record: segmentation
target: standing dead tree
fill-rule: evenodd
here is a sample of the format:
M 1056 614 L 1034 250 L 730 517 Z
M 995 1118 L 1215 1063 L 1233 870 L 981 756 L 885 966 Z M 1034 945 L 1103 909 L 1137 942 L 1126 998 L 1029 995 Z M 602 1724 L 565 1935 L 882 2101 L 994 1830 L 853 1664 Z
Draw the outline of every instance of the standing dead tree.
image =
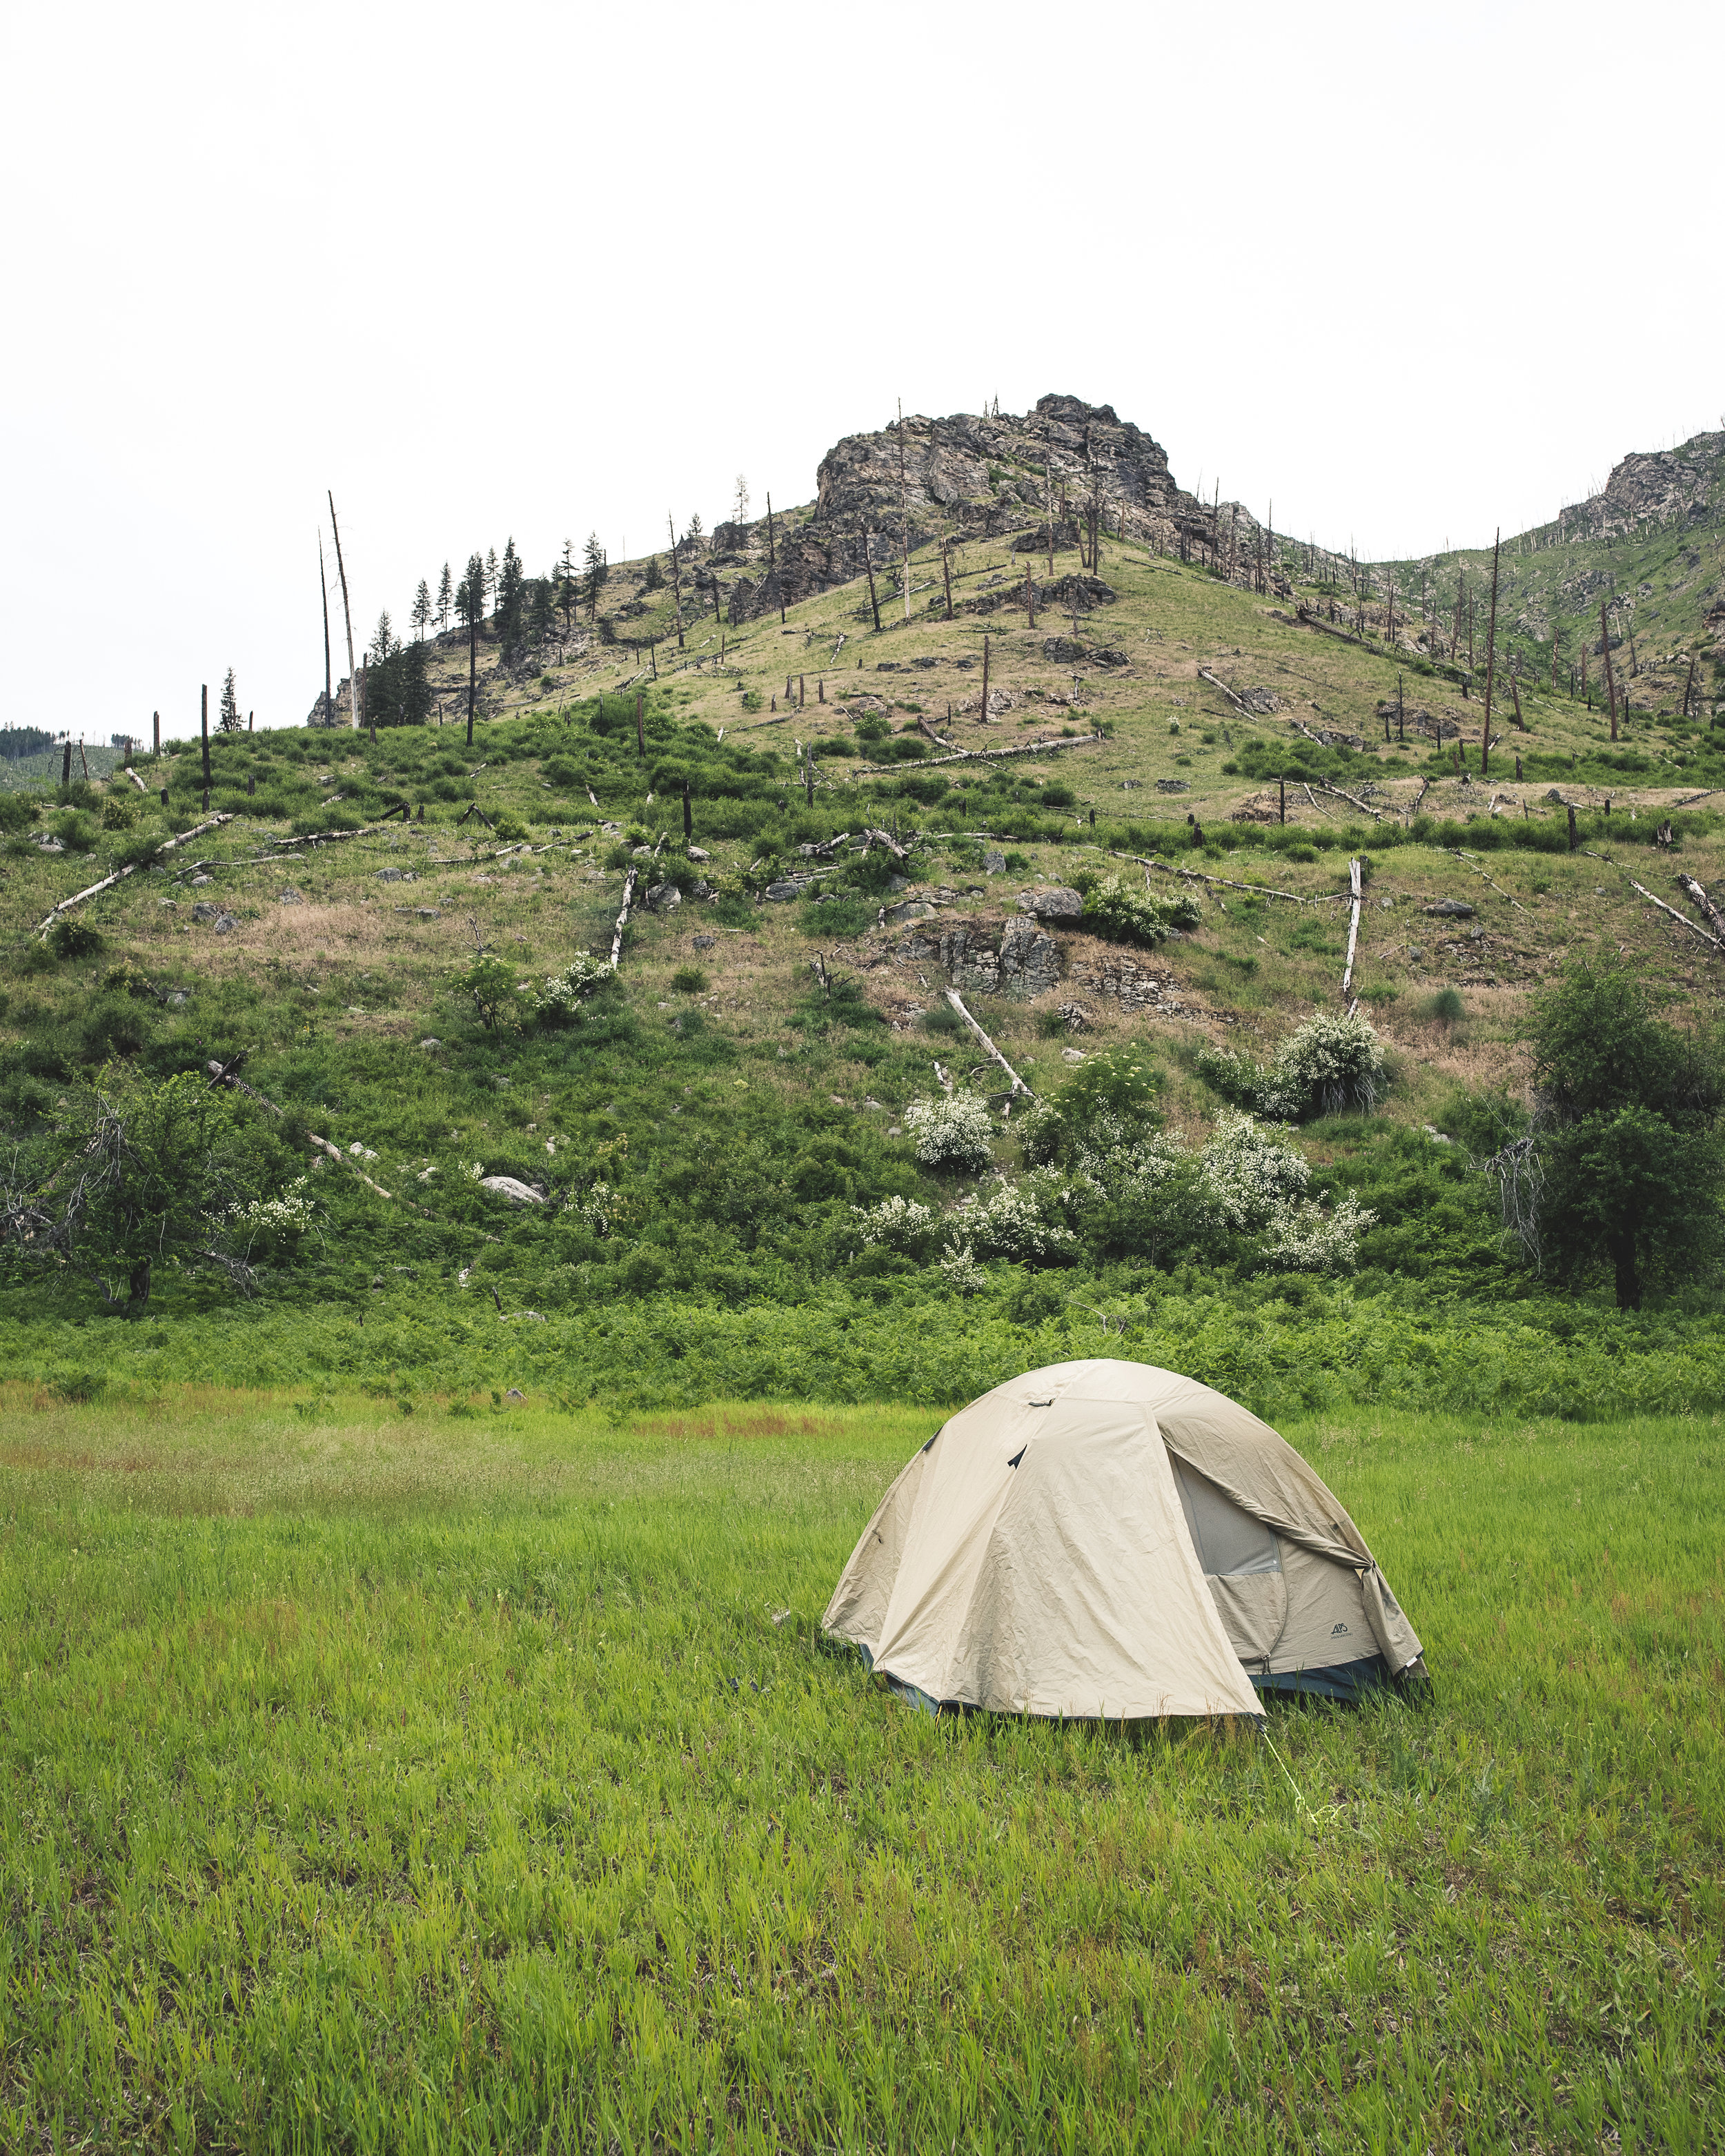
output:
M 1342 983 L 1342 997 L 1345 1003 L 1350 996 L 1358 932 L 1363 907 L 1362 862 L 1355 857 L 1349 863 L 1351 912 L 1343 977 Z
M 1497 605 L 1501 526 L 1494 541 L 1494 547 L 1488 631 L 1486 679 L 1484 718 L 1482 725 L 1481 764 L 1481 777 L 1486 774 L 1491 744 L 1491 717 L 1495 670 L 1495 636 Z
M 678 641 L 680 649 L 685 649 L 685 643 L 678 547 L 673 519 L 668 511 L 667 522 L 670 542 L 670 550 Z
M 1602 603 L 1600 612 L 1602 631 L 1602 650 L 1605 669 L 1609 709 L 1610 739 L 1615 743 L 1619 738 L 1617 706 L 1610 648 L 1610 634 L 1608 604 Z
M 335 722 L 335 710 L 332 696 L 332 679 L 329 612 L 326 566 L 320 528 L 318 536 L 326 681 L 325 689 L 323 724 L 332 727 Z
M 619 965 L 624 935 L 629 917 L 638 876 L 638 870 L 632 866 L 626 875 L 621 909 L 615 925 L 610 957 L 610 963 L 614 970 Z
M 362 726 L 362 693 L 358 672 L 355 664 L 351 606 L 344 561 L 332 493 L 330 490 L 328 496 L 343 600 L 349 673 L 352 726 L 357 732 Z

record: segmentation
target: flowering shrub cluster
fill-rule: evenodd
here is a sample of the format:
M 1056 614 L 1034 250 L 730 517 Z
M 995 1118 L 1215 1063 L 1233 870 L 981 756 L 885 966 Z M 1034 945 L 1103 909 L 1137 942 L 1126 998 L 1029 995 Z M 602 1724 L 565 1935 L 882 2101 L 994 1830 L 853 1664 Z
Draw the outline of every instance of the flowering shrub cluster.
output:
M 520 992 L 530 1000 L 535 1015 L 545 1024 L 567 1024 L 578 1017 L 581 1004 L 613 976 L 614 969 L 608 961 L 597 960 L 584 952 L 572 958 L 562 973 L 547 976 L 541 988 L 525 988 Z
M 904 1112 L 904 1127 L 914 1142 L 916 1158 L 923 1166 L 981 1173 L 992 1164 L 992 1129 L 986 1103 L 978 1095 L 957 1092 L 935 1099 L 921 1098 L 910 1103 Z
M 998 1182 L 984 1194 L 967 1196 L 953 1215 L 952 1224 L 969 1246 L 989 1255 L 1021 1261 L 1043 1261 L 1077 1247 L 1077 1236 L 1060 1221 L 1060 1213 L 1065 1194 L 1059 1178 L 1046 1171 L 1036 1171 L 1016 1184 Z
M 1153 949 L 1163 942 L 1172 930 L 1189 930 L 1199 925 L 1202 912 L 1196 901 L 1184 893 L 1164 895 L 1132 887 L 1116 877 L 1106 885 L 1098 883 L 1084 892 L 1083 922 L 1087 930 L 1111 941 Z
M 1372 1109 L 1389 1082 L 1384 1048 L 1373 1028 L 1362 1018 L 1320 1013 L 1306 1021 L 1283 1041 L 1266 1069 L 1232 1051 L 1213 1051 L 1200 1059 L 1201 1074 L 1226 1097 L 1274 1121 L 1298 1122 L 1319 1115 Z
M 932 1240 L 937 1218 L 932 1208 L 901 1195 L 892 1195 L 870 1208 L 854 1208 L 860 1240 L 865 1248 L 881 1247 L 910 1256 L 921 1256 Z

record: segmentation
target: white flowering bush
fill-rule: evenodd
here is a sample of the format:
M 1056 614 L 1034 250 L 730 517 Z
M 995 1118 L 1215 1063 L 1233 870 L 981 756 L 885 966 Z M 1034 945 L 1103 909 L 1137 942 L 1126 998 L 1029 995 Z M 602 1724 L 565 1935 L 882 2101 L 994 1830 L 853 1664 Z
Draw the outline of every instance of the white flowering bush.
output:
M 1284 1129 L 1260 1127 L 1251 1116 L 1231 1111 L 1224 1114 L 1200 1156 L 1204 1192 L 1218 1219 L 1235 1233 L 1254 1233 L 1304 1199 L 1310 1182 L 1311 1167 Z
M 957 1092 L 935 1099 L 922 1098 L 912 1101 L 905 1110 L 903 1126 L 913 1141 L 916 1159 L 926 1167 L 981 1173 L 992 1165 L 992 1128 L 985 1101 L 975 1094 Z
M 300 1176 L 275 1199 L 259 1199 L 242 1208 L 235 1208 L 233 1216 L 247 1227 L 277 1234 L 299 1234 L 314 1224 L 315 1210 L 313 1201 L 306 1192 L 307 1177 Z
M 1353 1271 L 1358 1266 L 1360 1241 L 1377 1217 L 1348 1194 L 1338 1200 L 1328 1213 L 1309 1199 L 1272 1217 L 1267 1225 L 1262 1248 L 1270 1264 L 1280 1270 L 1330 1273 Z
M 609 962 L 598 960 L 583 952 L 574 956 L 562 973 L 547 976 L 541 988 L 526 987 L 520 992 L 529 999 L 534 1014 L 542 1024 L 553 1025 L 570 1023 L 579 1016 L 581 1004 L 599 987 L 612 978 L 614 969 Z
M 853 1207 L 860 1241 L 865 1248 L 881 1247 L 912 1257 L 923 1255 L 934 1237 L 937 1216 L 931 1206 L 895 1194 L 869 1208 Z
M 567 1200 L 564 1210 L 574 1213 L 601 1239 L 608 1235 L 615 1224 L 629 1211 L 626 1202 L 616 1188 L 600 1179 L 573 1194 Z
M 970 1294 L 979 1291 L 988 1285 L 988 1273 L 976 1260 L 973 1250 L 969 1244 L 954 1240 L 945 1245 L 939 1264 L 939 1269 L 949 1285 L 961 1293 Z
M 1276 1097 L 1262 1101 L 1262 1112 L 1291 1121 L 1317 1114 L 1337 1114 L 1351 1110 L 1370 1111 L 1385 1090 L 1387 1074 L 1384 1046 L 1372 1025 L 1358 1016 L 1319 1014 L 1307 1020 L 1281 1045 L 1272 1062 L 1266 1091 Z
M 1276 1122 L 1300 1122 L 1318 1115 L 1372 1110 L 1388 1086 L 1385 1051 L 1373 1028 L 1364 1019 L 1321 1013 L 1307 1020 L 1282 1042 L 1267 1068 L 1259 1066 L 1234 1050 L 1210 1050 L 1199 1058 L 1200 1074 L 1226 1097 Z
M 952 1217 L 952 1224 L 968 1246 L 989 1255 L 1020 1261 L 1043 1261 L 1077 1246 L 1077 1238 L 1057 1217 L 1065 1193 L 1060 1178 L 1041 1170 L 1016 1184 L 997 1182 L 985 1194 L 966 1198 Z

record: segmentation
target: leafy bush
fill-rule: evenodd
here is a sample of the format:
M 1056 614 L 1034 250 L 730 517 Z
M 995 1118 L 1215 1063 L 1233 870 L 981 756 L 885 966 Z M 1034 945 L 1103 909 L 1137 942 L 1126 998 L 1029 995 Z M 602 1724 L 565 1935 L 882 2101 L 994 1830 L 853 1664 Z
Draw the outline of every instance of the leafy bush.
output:
M 61 960 L 80 959 L 95 955 L 104 947 L 104 940 L 100 932 L 87 921 L 67 916 L 58 921 L 49 933 L 48 941 L 55 956 Z
M 1198 902 L 1185 893 L 1163 895 L 1132 888 L 1117 878 L 1085 895 L 1083 919 L 1086 927 L 1108 940 L 1153 949 L 1167 940 L 1170 930 L 1189 931 L 1199 926 L 1202 917 Z
M 853 1208 L 860 1241 L 865 1249 L 883 1248 L 916 1258 L 926 1255 L 932 1245 L 938 1219 L 932 1207 L 896 1194 L 870 1208 Z
M 985 1194 L 965 1198 L 950 1224 L 968 1248 L 983 1255 L 1024 1262 L 1045 1262 L 1057 1255 L 1076 1251 L 1078 1238 L 1059 1218 L 1063 1194 L 1057 1177 L 1040 1170 L 1015 1185 L 1003 1181 L 993 1183 Z
M 136 822 L 136 811 L 132 803 L 121 796 L 114 793 L 104 798 L 100 816 L 101 829 L 110 831 L 123 831 L 131 829 Z
M 99 828 L 92 815 L 73 809 L 54 818 L 52 826 L 53 833 L 69 851 L 84 853 L 92 850 L 98 841 Z
M 1281 1045 L 1267 1070 L 1233 1050 L 1204 1051 L 1198 1060 L 1199 1073 L 1224 1099 L 1276 1121 L 1299 1122 L 1320 1115 L 1372 1109 L 1389 1082 L 1384 1051 L 1373 1028 L 1364 1019 L 1320 1013 L 1302 1024 Z
M 670 986 L 675 992 L 691 995 L 700 994 L 709 986 L 708 976 L 700 967 L 690 965 L 678 968 L 671 975 Z
M 476 1014 L 487 1031 L 497 1030 L 517 1007 L 516 1001 L 519 993 L 515 970 L 495 957 L 480 953 L 455 979 L 453 985 L 472 1001 Z
M 541 1024 L 553 1026 L 571 1023 L 579 1016 L 582 1004 L 614 976 L 614 969 L 608 961 L 600 961 L 583 952 L 572 958 L 562 973 L 547 976 L 540 989 L 522 989 Z
M 904 1112 L 904 1127 L 914 1142 L 916 1158 L 925 1167 L 981 1173 L 992 1164 L 992 1130 L 986 1103 L 979 1096 L 966 1092 L 957 1092 L 934 1099 L 922 1098 L 911 1102 Z

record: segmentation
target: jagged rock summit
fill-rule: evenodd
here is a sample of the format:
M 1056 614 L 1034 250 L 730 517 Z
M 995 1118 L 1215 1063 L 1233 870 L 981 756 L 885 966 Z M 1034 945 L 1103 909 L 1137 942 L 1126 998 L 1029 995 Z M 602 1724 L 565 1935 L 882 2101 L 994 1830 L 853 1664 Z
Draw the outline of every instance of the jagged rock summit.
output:
M 834 588 L 863 573 L 865 547 L 877 571 L 901 557 L 906 524 L 912 551 L 947 533 L 955 539 L 1015 536 L 1021 551 L 1034 552 L 1047 543 L 1051 518 L 1058 545 L 1071 547 L 1080 520 L 1094 511 L 1106 532 L 1157 541 L 1172 552 L 1182 535 L 1207 539 L 1209 526 L 1197 498 L 1176 485 L 1162 446 L 1110 407 L 1051 393 L 1024 415 L 959 413 L 939 419 L 911 414 L 877 432 L 845 437 L 822 458 L 812 513 L 780 522 L 770 544 L 765 521 L 716 527 L 709 567 L 762 563 L 760 578 L 743 578 L 729 590 L 731 619 L 736 624 Z

